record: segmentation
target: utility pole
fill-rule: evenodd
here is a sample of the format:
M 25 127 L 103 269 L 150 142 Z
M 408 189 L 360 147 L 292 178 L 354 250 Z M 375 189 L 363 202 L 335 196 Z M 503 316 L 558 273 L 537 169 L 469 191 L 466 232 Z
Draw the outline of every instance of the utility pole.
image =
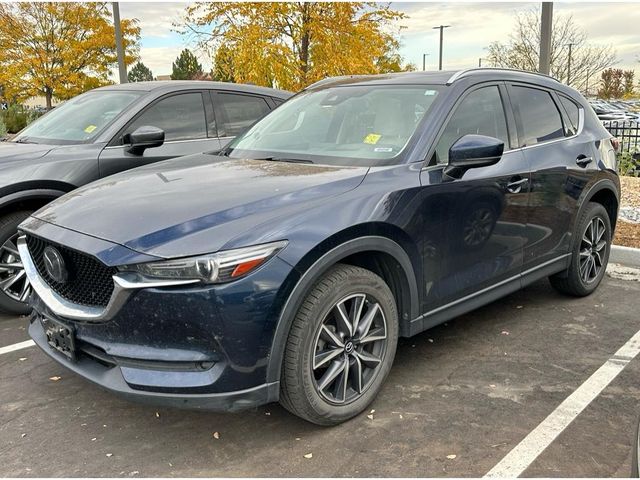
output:
M 569 49 L 568 55 L 567 76 L 567 85 L 570 85 L 571 71 L 572 48 L 575 43 L 574 43 L 568 43 L 567 45 Z
M 542 2 L 540 39 L 539 62 L 539 72 L 548 75 L 550 72 L 550 64 L 551 44 L 552 28 L 553 2 Z
M 114 22 L 115 36 L 116 46 L 118 65 L 119 75 L 119 79 L 121 84 L 128 82 L 125 62 L 124 59 L 124 52 L 122 36 L 119 9 L 119 5 L 117 1 L 112 3 Z
M 426 71 L 426 57 L 430 55 L 429 53 L 423 53 L 423 71 Z
M 481 68 L 482 66 L 482 60 L 481 56 L 478 60 L 478 67 Z
M 432 28 L 434 29 L 439 29 L 440 31 L 439 53 L 439 70 L 442 70 L 443 50 L 443 30 L 450 27 L 450 25 L 442 25 L 438 26 Z

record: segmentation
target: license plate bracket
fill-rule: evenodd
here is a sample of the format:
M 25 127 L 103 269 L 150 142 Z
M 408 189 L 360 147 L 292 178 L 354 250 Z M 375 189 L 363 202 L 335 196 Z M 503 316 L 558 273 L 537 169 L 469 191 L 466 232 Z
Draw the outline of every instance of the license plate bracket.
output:
M 76 361 L 76 354 L 75 333 L 73 327 L 53 319 L 42 316 L 41 321 L 46 337 L 48 343 L 50 347 L 66 356 L 71 361 Z

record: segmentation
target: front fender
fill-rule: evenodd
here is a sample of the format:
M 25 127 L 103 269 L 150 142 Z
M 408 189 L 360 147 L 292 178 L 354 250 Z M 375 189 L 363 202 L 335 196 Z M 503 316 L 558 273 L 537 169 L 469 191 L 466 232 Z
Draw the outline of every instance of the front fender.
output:
M 399 264 L 403 270 L 409 284 L 410 308 L 410 319 L 417 317 L 419 313 L 418 288 L 414 271 L 410 258 L 399 244 L 388 238 L 380 236 L 365 236 L 346 241 L 326 252 L 313 263 L 301 276 L 289 295 L 281 311 L 273 339 L 267 370 L 267 382 L 274 382 L 279 381 L 283 357 L 289 330 L 297 311 L 313 285 L 330 266 L 353 254 L 365 251 L 377 251 L 391 255 Z

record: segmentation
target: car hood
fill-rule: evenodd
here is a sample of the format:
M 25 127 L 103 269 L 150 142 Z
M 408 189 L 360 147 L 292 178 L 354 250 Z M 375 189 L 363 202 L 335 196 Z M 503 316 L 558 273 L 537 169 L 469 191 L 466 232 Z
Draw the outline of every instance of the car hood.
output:
M 27 159 L 34 159 L 42 157 L 52 149 L 56 147 L 52 145 L 40 144 L 24 143 L 4 142 L 0 142 L 0 162 Z
M 76 190 L 55 201 L 34 214 L 36 218 L 69 229 L 122 245 L 139 252 L 167 258 L 213 252 L 221 249 L 235 237 L 266 223 L 304 208 L 310 204 L 348 191 L 358 186 L 368 171 L 366 167 L 344 167 L 259 160 L 233 160 L 207 155 L 194 155 L 147 166 L 109 177 Z M 282 232 L 280 239 L 286 239 L 286 232 Z

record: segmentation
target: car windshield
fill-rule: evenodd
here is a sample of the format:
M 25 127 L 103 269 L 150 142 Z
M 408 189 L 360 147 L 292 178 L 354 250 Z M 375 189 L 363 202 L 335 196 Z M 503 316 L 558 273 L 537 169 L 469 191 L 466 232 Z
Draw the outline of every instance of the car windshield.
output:
M 142 92 L 128 91 L 115 91 L 103 90 L 85 93 L 74 98 L 57 107 L 32 123 L 20 132 L 12 141 L 23 143 L 39 143 L 66 144 L 87 143 L 95 137 L 118 115 L 129 105 L 140 96 Z
M 411 138 L 433 103 L 441 87 L 435 86 L 424 86 L 375 85 L 371 86 L 341 86 L 313 91 L 303 92 L 276 109 L 231 143 L 223 153 L 232 158 L 260 158 L 272 160 L 312 162 L 316 163 L 361 166 L 372 166 L 399 163 Z

